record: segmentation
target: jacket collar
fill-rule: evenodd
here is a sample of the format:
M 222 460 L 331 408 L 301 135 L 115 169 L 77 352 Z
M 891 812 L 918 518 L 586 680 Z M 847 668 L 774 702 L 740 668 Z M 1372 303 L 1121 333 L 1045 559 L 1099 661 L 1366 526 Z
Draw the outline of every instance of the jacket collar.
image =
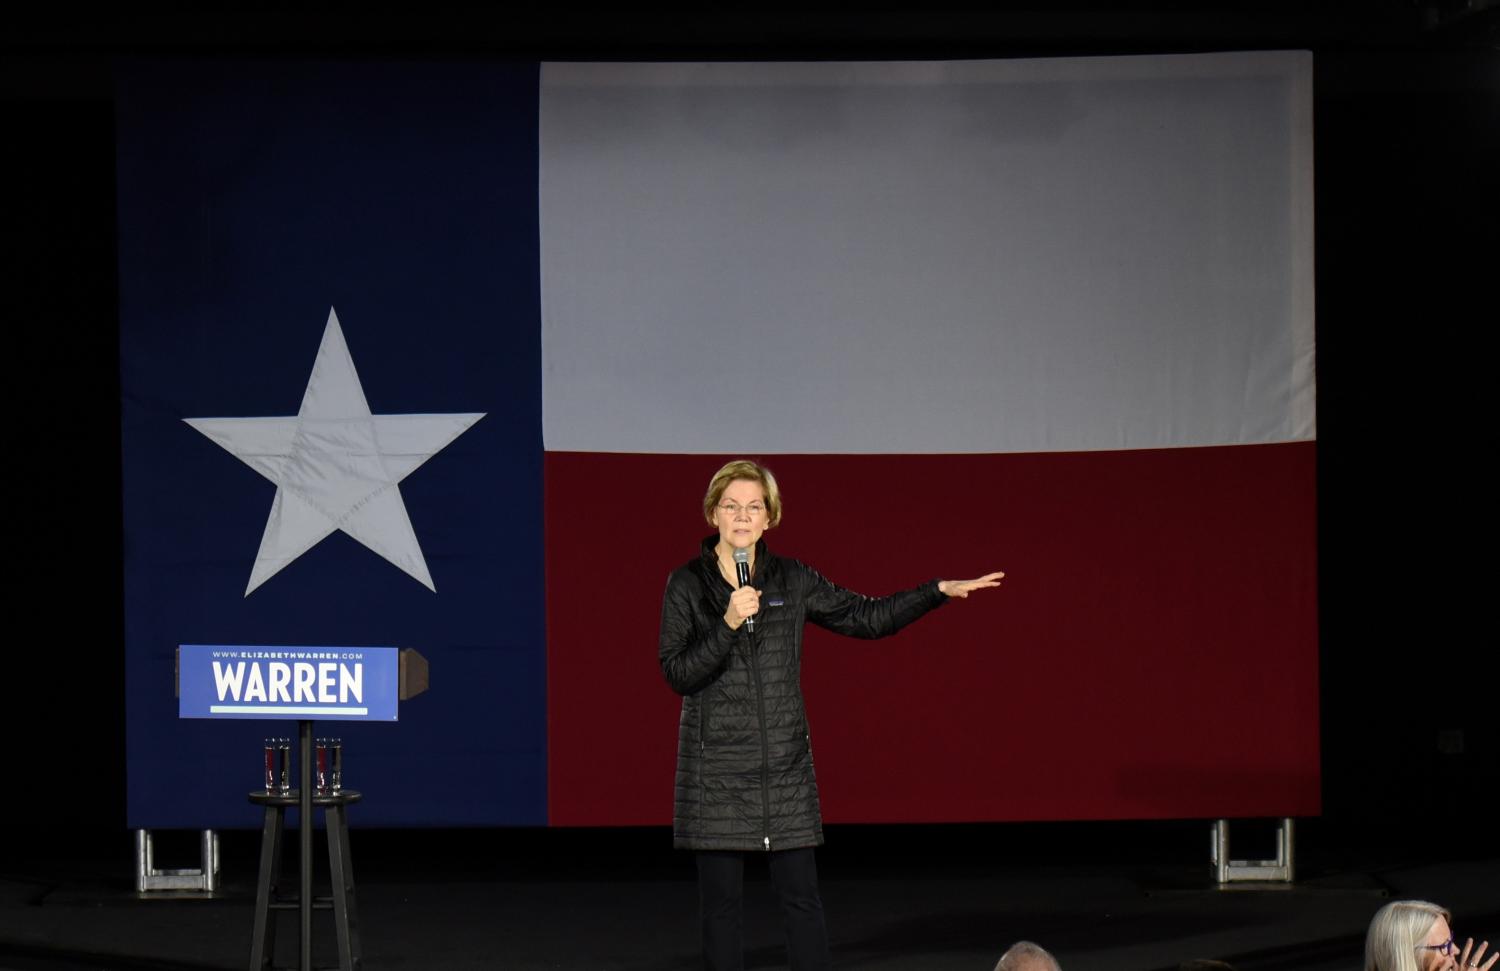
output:
M 706 578 L 721 578 L 719 568 L 716 547 L 720 537 L 715 533 L 702 540 L 700 552 L 700 568 Z M 756 542 L 754 561 L 756 565 L 753 579 L 761 583 L 767 575 L 773 559 L 769 552 L 764 537 Z

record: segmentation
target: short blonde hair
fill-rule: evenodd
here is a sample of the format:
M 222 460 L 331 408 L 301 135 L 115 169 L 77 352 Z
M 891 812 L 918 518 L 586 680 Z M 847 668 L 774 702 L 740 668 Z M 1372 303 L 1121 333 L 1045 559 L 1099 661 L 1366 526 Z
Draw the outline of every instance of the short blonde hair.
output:
M 781 495 L 775 479 L 770 470 L 753 461 L 741 459 L 729 462 L 719 469 L 710 481 L 703 505 L 704 517 L 711 526 L 715 524 L 714 513 L 725 491 L 732 482 L 740 480 L 755 482 L 761 486 L 764 495 L 768 518 L 767 529 L 779 525 L 782 509 Z
M 995 967 L 995 971 L 1036 971 L 1042 967 L 1052 971 L 1060 971 L 1060 966 L 1056 958 L 1039 945 L 1031 941 L 1023 940 L 1015 943 L 1001 956 Z
M 1433 903 L 1417 900 L 1403 900 L 1388 903 L 1376 912 L 1367 931 L 1365 951 L 1365 971 L 1419 971 L 1421 964 L 1417 958 L 1417 952 L 1440 917 L 1451 924 L 1451 915 L 1449 911 Z

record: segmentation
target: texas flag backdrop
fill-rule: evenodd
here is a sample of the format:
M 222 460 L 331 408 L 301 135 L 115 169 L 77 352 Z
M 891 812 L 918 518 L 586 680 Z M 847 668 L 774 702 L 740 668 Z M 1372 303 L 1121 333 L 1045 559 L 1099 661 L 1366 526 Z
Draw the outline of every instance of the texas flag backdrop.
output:
M 316 733 L 343 737 L 348 784 L 365 792 L 359 822 L 377 825 L 660 825 L 669 822 L 678 702 L 659 674 L 656 643 L 662 586 L 710 530 L 699 511 L 707 479 L 727 457 L 761 458 L 781 480 L 786 519 L 766 540 L 844 585 L 870 594 L 1004 569 L 1004 587 L 950 604 L 888 641 L 853 642 L 810 628 L 802 672 L 826 818 L 833 823 L 1307 815 L 1319 812 L 1316 609 L 1310 55 L 1273 53 L 941 63 L 605 64 L 190 62 L 128 64 L 118 78 L 118 139 L 129 826 L 250 827 L 263 741 L 286 724 L 177 720 L 172 662 L 177 644 L 415 647 L 430 660 L 432 687 L 387 724 L 319 722 Z

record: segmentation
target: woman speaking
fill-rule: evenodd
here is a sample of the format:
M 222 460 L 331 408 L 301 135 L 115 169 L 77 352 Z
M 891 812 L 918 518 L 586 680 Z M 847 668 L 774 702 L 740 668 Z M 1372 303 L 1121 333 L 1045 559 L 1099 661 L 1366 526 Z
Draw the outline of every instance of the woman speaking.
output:
M 752 461 L 730 461 L 712 477 L 702 511 L 717 533 L 704 539 L 699 555 L 670 575 L 665 593 L 659 645 L 660 664 L 671 687 L 683 696 L 675 786 L 674 846 L 696 851 L 705 967 L 717 971 L 742 969 L 741 908 L 744 859 L 750 852 L 765 854 L 781 908 L 792 971 L 828 968 L 830 958 L 812 848 L 824 840 L 800 676 L 803 627 L 808 621 L 840 634 L 864 638 L 889 636 L 949 599 L 999 585 L 1001 572 L 966 581 L 940 580 L 883 598 L 866 597 L 838 587 L 801 562 L 770 554 L 761 535 L 781 521 L 781 496 L 770 471 Z

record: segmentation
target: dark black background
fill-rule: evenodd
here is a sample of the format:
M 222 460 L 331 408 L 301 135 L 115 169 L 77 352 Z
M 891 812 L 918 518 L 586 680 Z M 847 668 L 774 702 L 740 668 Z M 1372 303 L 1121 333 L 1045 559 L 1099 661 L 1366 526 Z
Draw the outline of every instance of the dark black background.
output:
M 1315 55 L 1316 240 L 1323 818 L 1304 822 L 1300 845 L 1465 858 L 1494 854 L 1500 793 L 1492 595 L 1494 400 L 1490 336 L 1500 318 L 1493 270 L 1500 247 L 1500 15 L 1490 1 L 1430 3 L 1373 1 L 1361 4 L 1053 4 L 1037 9 L 867 6 L 854 13 L 818 9 L 528 11 L 500 16 L 456 8 L 264 10 L 222 5 L 183 12 L 40 16 L 9 12 L 0 27 L 0 105 L 4 121 L 4 330 L 7 366 L 5 599 L 10 617 L 4 695 L 7 787 L 38 796 L 20 853 L 129 852 L 124 820 L 122 553 L 111 59 L 125 56 L 570 59 L 929 59 L 1309 48 Z M 1207 853 L 1200 823 L 962 827 L 956 839 L 1095 848 L 1142 838 L 1193 856 Z M 933 826 L 891 830 L 931 842 Z M 68 662 L 55 668 L 48 659 L 66 646 Z

